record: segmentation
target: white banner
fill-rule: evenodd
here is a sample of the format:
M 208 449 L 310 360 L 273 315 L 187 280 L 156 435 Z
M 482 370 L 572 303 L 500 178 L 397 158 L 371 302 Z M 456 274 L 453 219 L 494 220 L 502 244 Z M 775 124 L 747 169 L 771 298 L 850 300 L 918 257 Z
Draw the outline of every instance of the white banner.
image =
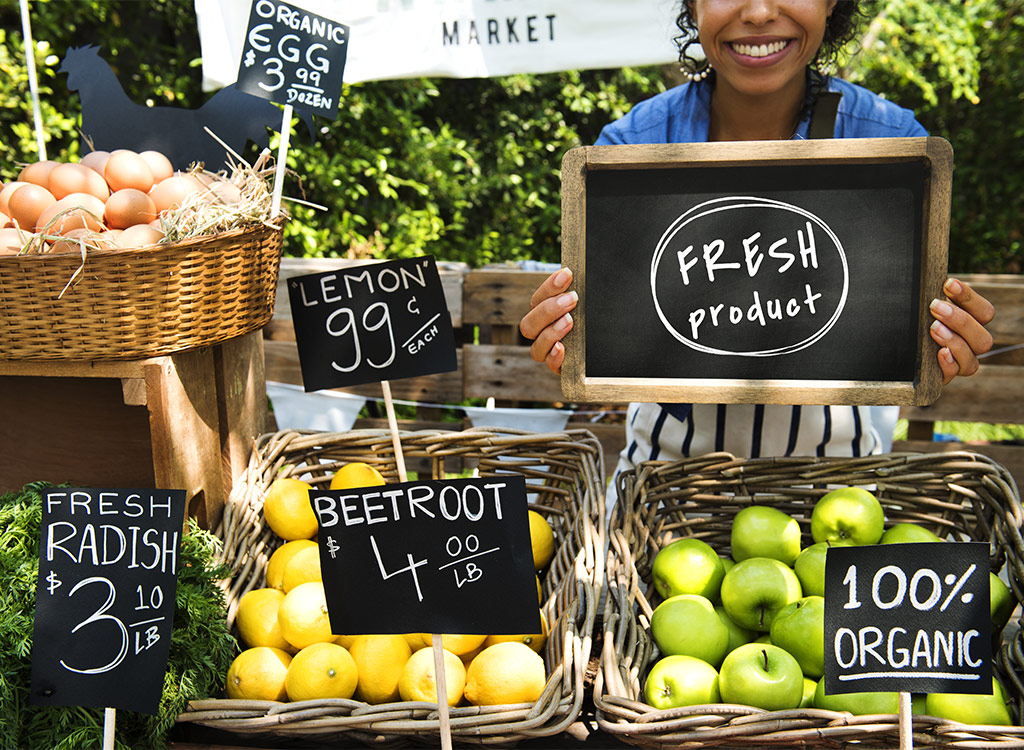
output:
M 348 83 L 427 76 L 465 78 L 668 63 L 677 59 L 675 19 L 680 0 L 298 0 L 297 7 L 351 27 L 344 81 Z M 195 0 L 203 61 L 203 86 L 207 92 L 236 81 L 252 0 Z M 258 0 L 264 13 L 280 7 L 276 0 Z

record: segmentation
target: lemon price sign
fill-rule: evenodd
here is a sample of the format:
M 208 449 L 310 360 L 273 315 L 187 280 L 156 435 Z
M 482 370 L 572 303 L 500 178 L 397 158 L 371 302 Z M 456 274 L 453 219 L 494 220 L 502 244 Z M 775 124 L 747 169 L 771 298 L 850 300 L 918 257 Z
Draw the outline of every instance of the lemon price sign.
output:
M 185 515 L 186 493 L 182 490 L 138 490 L 79 488 L 57 488 L 47 491 L 43 502 L 32 659 L 30 700 L 36 705 L 109 707 L 154 714 L 158 712 L 169 650 L 175 603 L 179 548 Z
M 349 634 L 429 632 L 436 633 L 510 634 L 540 631 L 535 578 L 524 477 L 510 474 L 497 477 L 415 481 L 343 490 L 311 490 L 309 498 L 318 519 L 320 560 L 332 632 Z

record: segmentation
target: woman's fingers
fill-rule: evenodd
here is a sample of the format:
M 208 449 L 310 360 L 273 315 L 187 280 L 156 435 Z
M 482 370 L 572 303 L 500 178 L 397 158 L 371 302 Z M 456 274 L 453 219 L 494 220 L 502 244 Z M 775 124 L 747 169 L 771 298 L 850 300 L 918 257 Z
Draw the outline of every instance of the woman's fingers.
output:
M 553 323 L 542 330 L 530 347 L 531 357 L 538 362 L 545 362 L 553 372 L 559 373 L 564 358 L 565 350 L 561 340 L 572 328 L 573 321 L 570 313 L 566 312 Z
M 552 273 L 533 294 L 530 301 L 531 310 L 543 301 L 567 290 L 572 281 L 572 270 L 566 267 L 563 267 Z
M 570 311 L 575 308 L 579 298 L 575 291 L 567 291 L 572 281 L 572 271 L 567 268 L 562 268 L 550 275 L 533 294 L 530 301 L 531 309 L 520 321 L 520 331 L 524 337 L 533 341 L 530 348 L 531 356 L 536 362 L 545 362 L 551 371 L 559 373 L 566 352 L 560 340 L 571 330 L 573 323 Z
M 994 309 L 991 303 L 965 283 L 951 277 L 943 287 L 949 300 L 933 300 L 929 308 L 935 319 L 929 333 L 940 347 L 938 361 L 944 376 L 944 384 L 948 383 L 957 375 L 971 375 L 977 372 L 979 365 L 978 356 L 988 351 L 992 345 L 992 337 L 985 327 L 994 317 Z

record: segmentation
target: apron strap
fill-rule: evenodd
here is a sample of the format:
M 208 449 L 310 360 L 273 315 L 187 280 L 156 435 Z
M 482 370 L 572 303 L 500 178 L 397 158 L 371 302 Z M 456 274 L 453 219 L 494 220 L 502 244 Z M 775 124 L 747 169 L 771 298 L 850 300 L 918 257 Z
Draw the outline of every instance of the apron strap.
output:
M 818 96 L 811 115 L 808 132 L 808 137 L 813 139 L 828 138 L 833 138 L 836 116 L 839 103 L 842 97 L 842 93 L 830 91 L 823 91 Z

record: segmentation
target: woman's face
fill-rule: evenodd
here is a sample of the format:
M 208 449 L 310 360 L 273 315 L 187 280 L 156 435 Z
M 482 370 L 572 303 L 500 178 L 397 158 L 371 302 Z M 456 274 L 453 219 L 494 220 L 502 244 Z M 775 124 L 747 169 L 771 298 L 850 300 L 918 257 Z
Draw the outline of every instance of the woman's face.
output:
M 784 90 L 787 85 L 803 85 L 806 67 L 814 58 L 821 44 L 828 17 L 837 0 L 691 0 L 702 48 L 719 78 L 740 92 L 756 96 L 772 94 Z

